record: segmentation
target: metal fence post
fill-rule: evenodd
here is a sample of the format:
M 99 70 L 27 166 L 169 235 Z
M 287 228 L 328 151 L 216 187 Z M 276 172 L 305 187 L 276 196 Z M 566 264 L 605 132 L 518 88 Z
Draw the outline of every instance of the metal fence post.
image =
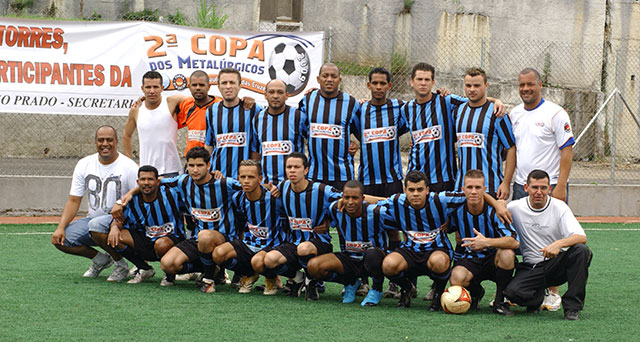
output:
M 611 148 L 611 153 L 610 176 L 610 181 L 612 184 L 615 183 L 615 158 L 617 139 L 617 122 L 618 100 L 617 95 L 614 99 L 613 120 L 612 127 L 613 125 L 613 130 Z M 615 81 L 616 89 L 618 89 L 619 83 L 619 71 L 620 65 L 619 60 L 620 56 L 620 52 L 619 48 L 616 52 L 615 73 Z
M 333 37 L 332 27 L 330 27 L 328 28 L 327 47 L 327 62 L 331 62 L 332 42 L 332 35 Z
M 485 61 L 486 47 L 486 39 L 484 36 L 481 41 L 481 68 L 485 70 L 486 71 Z

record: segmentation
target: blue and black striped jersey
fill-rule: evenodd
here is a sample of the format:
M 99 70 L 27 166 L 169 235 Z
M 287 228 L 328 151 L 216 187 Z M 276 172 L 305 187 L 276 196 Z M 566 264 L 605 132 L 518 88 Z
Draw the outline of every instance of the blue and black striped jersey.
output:
M 285 157 L 292 152 L 299 152 L 304 153 L 305 141 L 308 137 L 308 122 L 305 114 L 292 107 L 286 105 L 283 113 L 275 115 L 269 114 L 267 109 L 260 111 L 254 118 L 252 124 L 252 131 L 253 137 L 251 143 L 251 152 L 261 152 L 264 181 L 266 184 L 270 181 L 276 184 L 285 179 Z
M 309 178 L 320 182 L 347 181 L 354 178 L 354 169 L 353 158 L 348 152 L 351 131 L 356 129 L 354 121 L 358 120 L 360 107 L 357 100 L 349 95 L 340 91 L 335 98 L 328 99 L 323 97 L 318 89 L 303 97 L 299 104 L 299 110 L 306 114 L 308 120 L 309 134 L 309 142 L 308 140 L 310 163 Z
M 466 98 L 455 95 L 442 96 L 433 92 L 431 100 L 423 104 L 418 104 L 415 100 L 411 100 L 401 108 L 412 137 L 412 146 L 409 155 L 409 163 L 408 170 L 418 170 L 424 172 L 431 184 L 449 182 L 454 182 L 457 170 L 455 159 L 455 131 L 453 113 L 456 107 L 468 101 Z
M 363 203 L 362 212 L 359 217 L 352 217 L 344 210 L 340 213 L 337 208 L 337 202 L 334 202 L 330 205 L 329 212 L 331 219 L 331 227 L 336 227 L 338 231 L 339 235 L 340 250 L 348 254 L 353 258 L 362 259 L 367 248 L 374 247 L 378 247 L 384 250 L 387 250 L 387 235 L 385 231 L 386 227 L 382 215 L 386 209 L 381 206 Z
M 463 183 L 463 178 L 466 172 L 473 169 L 477 169 L 483 172 L 488 192 L 495 193 L 503 180 L 502 167 L 502 151 L 516 145 L 509 116 L 499 118 L 493 115 L 494 104 L 488 101 L 483 105 L 479 107 L 472 107 L 468 104 L 459 107 L 455 113 L 458 148 L 459 168 L 456 180 L 456 189 L 461 190 Z
M 327 212 L 331 203 L 341 198 L 342 194 L 332 187 L 321 183 L 309 181 L 307 186 L 302 192 L 295 192 L 290 181 L 286 180 L 278 185 L 283 201 L 285 212 L 289 220 L 290 236 L 290 241 L 296 245 L 300 243 L 308 240 L 312 237 L 316 237 L 324 242 L 331 243 L 331 237 L 329 232 L 319 234 L 312 231 L 313 228 L 323 223 L 325 219 L 329 219 Z
M 401 113 L 402 101 L 395 99 L 389 99 L 383 106 L 375 106 L 367 102 L 362 105 L 359 119 L 356 124 L 361 137 L 361 148 L 358 180 L 365 185 L 391 183 L 403 179 L 401 156 L 399 146 L 399 137 L 408 131 L 406 123 Z
M 517 239 L 517 234 L 513 227 L 507 223 L 502 223 L 499 219 L 494 208 L 490 206 L 485 202 L 482 212 L 478 215 L 474 215 L 469 212 L 466 204 L 458 207 L 450 214 L 449 232 L 459 231 L 461 238 L 472 238 L 476 236 L 473 230 L 474 228 L 487 238 L 496 238 L 508 236 Z M 454 259 L 467 258 L 485 258 L 488 254 L 489 250 L 479 251 L 477 252 L 467 248 L 463 254 L 454 253 Z
M 384 205 L 387 209 L 384 215 L 385 224 L 394 229 L 402 231 L 407 238 L 402 242 L 401 247 L 412 249 L 417 252 L 424 252 L 436 249 L 442 249 L 451 251 L 451 244 L 447 237 L 446 233 L 447 229 L 440 229 L 446 222 L 449 215 L 453 209 L 467 201 L 463 193 L 453 192 L 432 193 L 427 194 L 427 200 L 425 206 L 421 209 L 416 209 L 411 206 L 405 194 L 397 194 L 377 204 Z
M 137 230 L 153 241 L 166 236 L 173 236 L 180 240 L 185 239 L 184 222 L 181 212 L 184 208 L 184 204 L 181 199 L 177 188 L 168 186 L 160 185 L 158 191 L 156 199 L 151 202 L 145 202 L 141 193 L 133 196 L 127 206 L 123 207 L 124 224 L 124 228 L 131 230 Z
M 237 178 L 239 163 L 243 160 L 249 159 L 250 155 L 251 123 L 254 115 L 263 109 L 257 104 L 249 110 L 244 109 L 242 99 L 239 104 L 230 108 L 224 106 L 222 102 L 218 102 L 211 105 L 207 111 L 206 120 L 206 133 L 205 144 L 209 146 L 213 146 L 213 150 L 211 158 L 211 170 L 220 170 L 225 177 Z
M 282 204 L 282 200 L 273 196 L 270 191 L 261 186 L 261 195 L 258 200 L 252 201 L 247 198 L 245 192 L 237 192 L 233 197 L 233 206 L 236 216 L 238 227 L 243 231 L 243 242 L 251 249 L 256 252 L 266 247 L 274 247 L 285 241 L 287 237 L 286 226 L 287 218 Z
M 235 224 L 235 216 L 233 210 L 231 210 L 231 204 L 233 195 L 241 190 L 241 186 L 238 181 L 230 178 L 224 178 L 216 181 L 212 176 L 210 181 L 202 185 L 198 185 L 186 173 L 177 177 L 162 180 L 162 184 L 166 184 L 170 186 L 175 187 L 179 190 L 181 198 L 185 202 L 187 209 L 196 221 L 195 237 L 201 230 L 212 229 L 218 231 L 224 235 L 230 240 L 237 239 L 237 234 Z

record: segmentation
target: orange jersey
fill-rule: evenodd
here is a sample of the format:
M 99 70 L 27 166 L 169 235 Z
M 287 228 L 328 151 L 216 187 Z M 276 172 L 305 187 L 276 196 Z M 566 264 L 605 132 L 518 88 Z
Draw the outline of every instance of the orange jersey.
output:
M 222 101 L 222 99 L 215 97 L 212 101 L 208 102 L 205 106 L 201 107 L 195 104 L 195 100 L 192 96 L 180 102 L 179 107 L 179 112 L 177 115 L 178 129 L 182 128 L 186 126 L 188 130 L 186 151 L 184 152 L 185 156 L 190 149 L 197 146 L 205 146 L 206 130 L 206 113 L 209 106 L 216 102 Z

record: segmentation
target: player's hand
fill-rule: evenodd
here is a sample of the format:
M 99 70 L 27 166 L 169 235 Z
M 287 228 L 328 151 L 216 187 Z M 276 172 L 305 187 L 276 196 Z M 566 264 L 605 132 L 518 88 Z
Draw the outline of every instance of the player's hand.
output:
M 357 151 L 358 151 L 359 147 L 355 142 L 351 141 L 349 146 L 348 153 L 352 155 L 350 156 L 354 156 Z
M 555 242 L 551 244 L 542 249 L 539 250 L 543 255 L 546 258 L 550 258 L 548 259 L 555 258 L 560 252 L 561 248 L 562 247 L 558 246 Z
M 509 197 L 510 191 L 509 187 L 510 188 L 509 184 L 505 184 L 505 182 L 502 182 L 499 186 L 497 190 L 497 198 L 500 200 L 507 200 Z
M 54 232 L 51 240 L 53 245 L 58 245 L 62 246 L 64 242 L 65 238 L 65 232 L 64 228 L 57 228 Z
M 114 220 L 120 224 L 123 224 L 124 220 L 123 211 L 123 205 L 119 204 L 116 202 L 113 206 L 110 212 L 111 215 Z M 122 200 L 120 202 L 124 203 Z
M 462 239 L 463 241 L 462 247 L 467 247 L 472 249 L 475 251 L 479 251 L 483 250 L 488 247 L 489 247 L 488 239 L 477 230 L 478 229 L 473 228 L 473 231 L 475 235 L 475 237 L 471 238 L 466 238 Z
M 215 170 L 211 172 L 211 174 L 215 180 L 219 180 L 225 177 L 224 176 L 219 170 Z
M 442 96 L 447 96 L 451 94 L 451 92 L 445 87 L 441 87 L 436 89 L 436 93 L 440 94 Z
M 511 214 L 509 210 L 507 209 L 506 202 L 505 200 L 498 200 L 497 203 L 496 207 L 494 208 L 499 219 L 502 223 L 506 223 L 511 224 L 513 223 L 513 219 Z
M 306 91 L 305 92 L 304 94 L 305 96 L 309 94 L 315 90 L 317 90 L 317 88 L 312 88 L 314 87 L 310 88 Z
M 360 98 L 358 101 L 360 105 L 361 105 L 367 102 L 369 100 L 365 98 Z
M 463 243 L 461 236 L 458 230 L 457 232 L 456 230 L 455 235 L 455 240 L 457 245 L 462 245 Z
M 255 99 L 251 97 L 246 96 L 242 98 L 243 104 L 243 108 L 246 110 L 252 109 L 255 104 Z
M 278 198 L 281 196 L 280 192 L 277 186 L 272 183 L 272 181 L 269 181 L 271 182 L 265 184 L 265 187 L 269 190 L 273 197 Z
M 112 227 L 108 235 L 107 244 L 112 247 L 115 248 L 119 243 L 122 239 L 120 231 L 121 230 L 116 227 Z
M 137 100 L 132 103 L 131 108 L 132 109 L 139 109 L 142 105 L 142 104 L 146 97 L 142 96 L 137 99 Z
M 566 189 L 566 185 L 564 186 L 558 186 L 556 185 L 551 193 L 551 197 L 564 201 L 566 201 L 567 193 Z
M 494 115 L 497 117 L 503 117 L 506 113 L 506 107 L 504 103 L 500 100 L 499 99 L 495 99 L 494 104 Z
M 322 234 L 327 232 L 328 230 L 328 222 L 325 222 L 313 228 L 313 232 L 318 234 Z
M 339 211 L 337 212 L 342 212 L 344 208 L 344 202 L 343 198 L 339 198 L 341 199 L 338 199 L 336 205 L 336 209 Z

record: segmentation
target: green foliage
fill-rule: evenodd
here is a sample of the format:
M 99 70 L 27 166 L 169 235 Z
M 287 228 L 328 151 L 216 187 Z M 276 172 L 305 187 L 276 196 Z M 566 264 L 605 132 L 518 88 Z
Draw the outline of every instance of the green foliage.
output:
M 167 20 L 171 23 L 176 25 L 180 25 L 187 26 L 189 25 L 187 20 L 186 19 L 179 10 L 180 9 L 176 9 L 176 15 L 170 14 L 167 15 Z
M 83 20 L 92 21 L 98 21 L 102 20 L 102 18 L 101 14 L 99 14 L 94 10 L 92 14 L 88 17 L 83 18 Z
M 550 86 L 549 82 L 548 82 L 551 70 L 551 56 L 549 52 L 546 52 L 545 55 L 544 61 L 543 72 L 541 76 L 543 84 L 543 86 L 547 87 Z
M 32 7 L 35 1 L 31 0 L 13 0 L 9 5 L 12 10 L 18 15 L 22 15 L 25 10 Z
M 373 67 L 369 65 L 362 65 L 352 61 L 332 61 L 338 68 L 341 74 L 345 75 L 366 76 Z
M 207 6 L 205 0 L 200 0 L 200 7 L 197 13 L 196 24 L 195 26 L 206 28 L 217 29 L 221 29 L 228 16 L 228 15 L 217 16 L 214 4 Z
M 409 65 L 408 56 L 406 52 L 393 52 L 391 59 L 390 72 L 394 77 L 397 75 L 408 74 Z
M 54 1 L 52 1 L 50 6 L 45 12 L 44 14 L 46 18 L 47 17 L 51 18 L 56 17 L 57 8 Z
M 157 22 L 159 19 L 158 10 L 143 9 L 145 10 L 134 12 L 128 11 L 123 14 L 122 19 L 126 21 L 140 21 Z
M 416 0 L 403 0 L 403 9 L 402 13 L 407 14 L 411 13 L 412 6 L 414 5 Z

